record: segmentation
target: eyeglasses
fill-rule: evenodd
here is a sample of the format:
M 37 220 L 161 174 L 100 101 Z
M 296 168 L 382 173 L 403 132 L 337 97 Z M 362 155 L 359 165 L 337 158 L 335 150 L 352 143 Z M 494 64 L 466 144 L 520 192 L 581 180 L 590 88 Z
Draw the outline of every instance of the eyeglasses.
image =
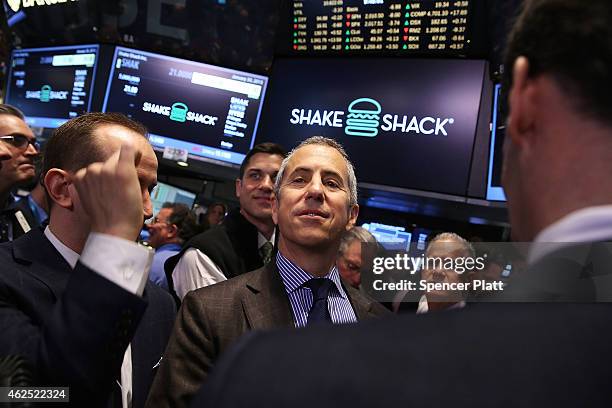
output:
M 162 224 L 171 225 L 173 224 L 165 220 L 161 220 L 156 216 L 151 220 L 151 224 L 164 223 Z
M 29 139 L 28 137 L 21 135 L 9 135 L 5 136 L 0 136 L 0 140 L 20 150 L 26 150 L 30 144 L 34 147 L 37 152 L 41 151 L 40 150 L 40 144 L 34 139 Z

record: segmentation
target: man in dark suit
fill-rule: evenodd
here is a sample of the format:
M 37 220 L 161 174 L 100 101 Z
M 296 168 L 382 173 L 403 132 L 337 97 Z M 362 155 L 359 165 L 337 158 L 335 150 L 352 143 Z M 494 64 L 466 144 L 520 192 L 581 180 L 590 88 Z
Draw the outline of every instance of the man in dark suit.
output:
M 22 112 L 10 105 L 0 104 L 0 139 L 11 155 L 0 170 L 0 242 L 10 241 L 17 238 L 38 224 L 35 216 L 28 205 L 28 199 L 17 201 L 12 192 L 15 188 L 29 184 L 35 179 L 35 161 L 39 154 L 39 147 L 33 132 L 25 122 L 25 118 Z
M 358 213 L 356 181 L 352 165 L 342 147 L 333 140 L 320 137 L 313 137 L 304 142 L 290 153 L 281 166 L 275 185 L 275 197 L 272 205 L 273 217 L 279 232 L 278 251 L 274 260 L 264 267 L 224 282 L 191 292 L 185 297 L 175 327 L 148 400 L 148 406 L 182 407 L 187 405 L 193 395 L 204 381 L 209 371 L 226 348 L 248 330 L 284 327 L 299 327 L 319 323 L 348 323 L 384 315 L 387 310 L 342 282 L 335 264 L 337 253 L 343 233 L 354 225 Z
M 49 225 L 45 229 L 37 228 L 17 240 L 0 246 L 0 341 L 1 354 L 23 355 L 31 365 L 37 377 L 37 384 L 70 387 L 70 402 L 75 406 L 142 407 L 155 371 L 167 341 L 174 318 L 174 303 L 168 294 L 148 282 L 148 274 L 153 252 L 135 243 L 144 218 L 153 215 L 149 192 L 156 182 L 157 159 L 146 138 L 146 130 L 140 125 L 119 114 L 92 113 L 73 119 L 57 129 L 48 143 L 43 168 L 44 182 L 51 204 Z
M 507 406 L 611 406 L 612 398 L 607 380 L 612 374 L 610 363 L 611 303 L 549 304 L 508 304 L 476 304 L 460 312 L 409 316 L 345 328 L 322 328 L 308 332 L 253 335 L 224 356 L 209 379 L 194 406 L 228 407 L 267 406 L 315 407 L 430 406 L 476 407 Z M 527 0 L 509 40 L 506 66 L 510 113 L 505 144 L 503 178 L 515 239 L 556 245 L 539 246 L 528 255 L 532 268 L 524 277 L 540 275 L 543 264 L 558 265 L 559 280 L 590 278 L 581 264 L 564 254 L 575 252 L 576 243 L 612 240 L 612 191 L 605 176 L 612 174 L 612 96 L 604 86 L 612 81 L 612 3 L 607 0 Z M 535 279 L 546 286 L 534 289 L 564 288 L 554 275 L 547 274 L 548 280 Z M 602 256 L 609 265 L 612 253 L 597 249 L 584 259 Z M 570 299 L 591 300 L 572 296 L 588 293 L 568 286 Z

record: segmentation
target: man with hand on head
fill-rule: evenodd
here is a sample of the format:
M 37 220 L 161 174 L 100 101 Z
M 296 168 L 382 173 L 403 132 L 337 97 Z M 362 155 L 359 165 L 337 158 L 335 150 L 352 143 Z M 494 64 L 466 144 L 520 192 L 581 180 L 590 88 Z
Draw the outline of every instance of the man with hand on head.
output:
M 34 370 L 39 385 L 70 386 L 70 403 L 76 406 L 142 407 L 176 313 L 170 295 L 147 281 L 153 252 L 135 243 L 144 219 L 153 215 L 149 193 L 156 183 L 157 159 L 147 140 L 145 127 L 119 114 L 89 113 L 68 122 L 57 129 L 47 144 L 43 169 L 45 187 L 51 203 L 49 224 L 44 230 L 37 228 L 15 241 L 0 246 L 0 262 L 3 266 L 0 278 L 0 347 L 1 353 L 23 355 Z
M 343 148 L 333 140 L 321 137 L 312 137 L 295 148 L 283 162 L 275 183 L 272 215 L 279 232 L 278 251 L 275 258 L 264 267 L 224 282 L 191 292 L 184 298 L 175 327 L 148 400 L 148 406 L 185 407 L 206 378 L 217 359 L 232 343 L 249 330 L 265 330 L 282 327 L 301 327 L 318 324 L 349 323 L 384 315 L 388 312 L 383 307 L 342 282 L 335 264 L 342 235 L 353 226 L 358 215 L 357 184 L 353 168 Z

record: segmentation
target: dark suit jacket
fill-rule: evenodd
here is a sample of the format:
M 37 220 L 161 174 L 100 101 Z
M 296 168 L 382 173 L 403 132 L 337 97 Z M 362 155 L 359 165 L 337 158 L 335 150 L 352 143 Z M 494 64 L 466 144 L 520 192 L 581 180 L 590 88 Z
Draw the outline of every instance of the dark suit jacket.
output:
M 24 230 L 20 223 L 19 223 L 15 214 L 19 211 L 21 212 L 26 222 L 32 230 L 40 225 L 29 206 L 27 197 L 24 197 L 19 200 L 13 202 L 0 211 L 0 222 L 11 225 L 6 225 L 6 228 L 10 228 L 12 233 L 12 240 L 15 240 L 25 234 Z M 0 243 L 7 240 L 0 237 Z
M 193 407 L 237 408 L 251 406 L 306 408 L 398 406 L 409 407 L 572 407 L 581 406 L 610 407 L 612 400 L 608 380 L 612 374 L 610 339 L 612 335 L 612 303 L 487 303 L 471 305 L 464 310 L 422 315 L 409 315 L 344 327 L 323 327 L 301 332 L 254 334 L 240 342 L 225 354 L 194 401 Z M 566 285 L 568 278 L 555 285 L 554 270 L 566 277 L 584 279 L 582 262 L 562 262 L 566 254 L 549 256 L 528 273 L 535 277 L 528 287 L 532 296 L 535 288 L 550 289 L 552 283 L 555 291 L 565 288 L 573 299 L 585 293 L 582 286 Z M 548 290 L 539 295 L 554 301 Z M 602 250 L 592 252 L 601 258 Z M 545 275 L 551 279 L 543 286 Z M 608 264 L 612 257 L 608 252 Z
M 147 402 L 147 406 L 156 407 L 185 407 L 204 381 L 208 373 L 219 355 L 223 353 L 232 343 L 249 330 L 267 330 L 282 327 L 294 327 L 292 310 L 279 272 L 273 259 L 267 266 L 229 280 L 191 292 L 184 298 L 173 332 Z M 345 289 L 359 320 L 363 320 L 383 315 L 389 312 L 385 308 L 361 294 L 346 284 Z
M 133 295 L 79 263 L 73 271 L 40 230 L 36 228 L 16 241 L 0 245 L 0 355 L 17 354 L 25 356 L 34 368 L 38 378 L 37 384 L 70 386 L 70 402 L 75 406 L 106 406 L 118 376 L 127 344 L 132 341 L 133 387 L 133 407 L 143 406 L 154 373 L 152 368 L 159 360 L 167 341 L 174 318 L 175 309 L 171 297 L 154 285 L 147 284 L 143 298 Z

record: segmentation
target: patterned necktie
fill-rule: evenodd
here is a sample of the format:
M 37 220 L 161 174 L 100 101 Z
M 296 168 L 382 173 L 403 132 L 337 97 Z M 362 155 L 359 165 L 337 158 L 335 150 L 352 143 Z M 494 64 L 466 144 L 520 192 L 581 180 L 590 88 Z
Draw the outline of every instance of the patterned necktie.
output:
M 303 285 L 311 289 L 313 297 L 313 302 L 308 315 L 307 322 L 307 326 L 318 323 L 332 323 L 331 317 L 328 308 L 328 298 L 329 292 L 334 284 L 330 279 L 324 278 L 312 278 Z
M 259 254 L 264 265 L 266 265 L 271 261 L 273 250 L 273 245 L 270 241 L 266 241 L 266 243 L 259 248 Z

